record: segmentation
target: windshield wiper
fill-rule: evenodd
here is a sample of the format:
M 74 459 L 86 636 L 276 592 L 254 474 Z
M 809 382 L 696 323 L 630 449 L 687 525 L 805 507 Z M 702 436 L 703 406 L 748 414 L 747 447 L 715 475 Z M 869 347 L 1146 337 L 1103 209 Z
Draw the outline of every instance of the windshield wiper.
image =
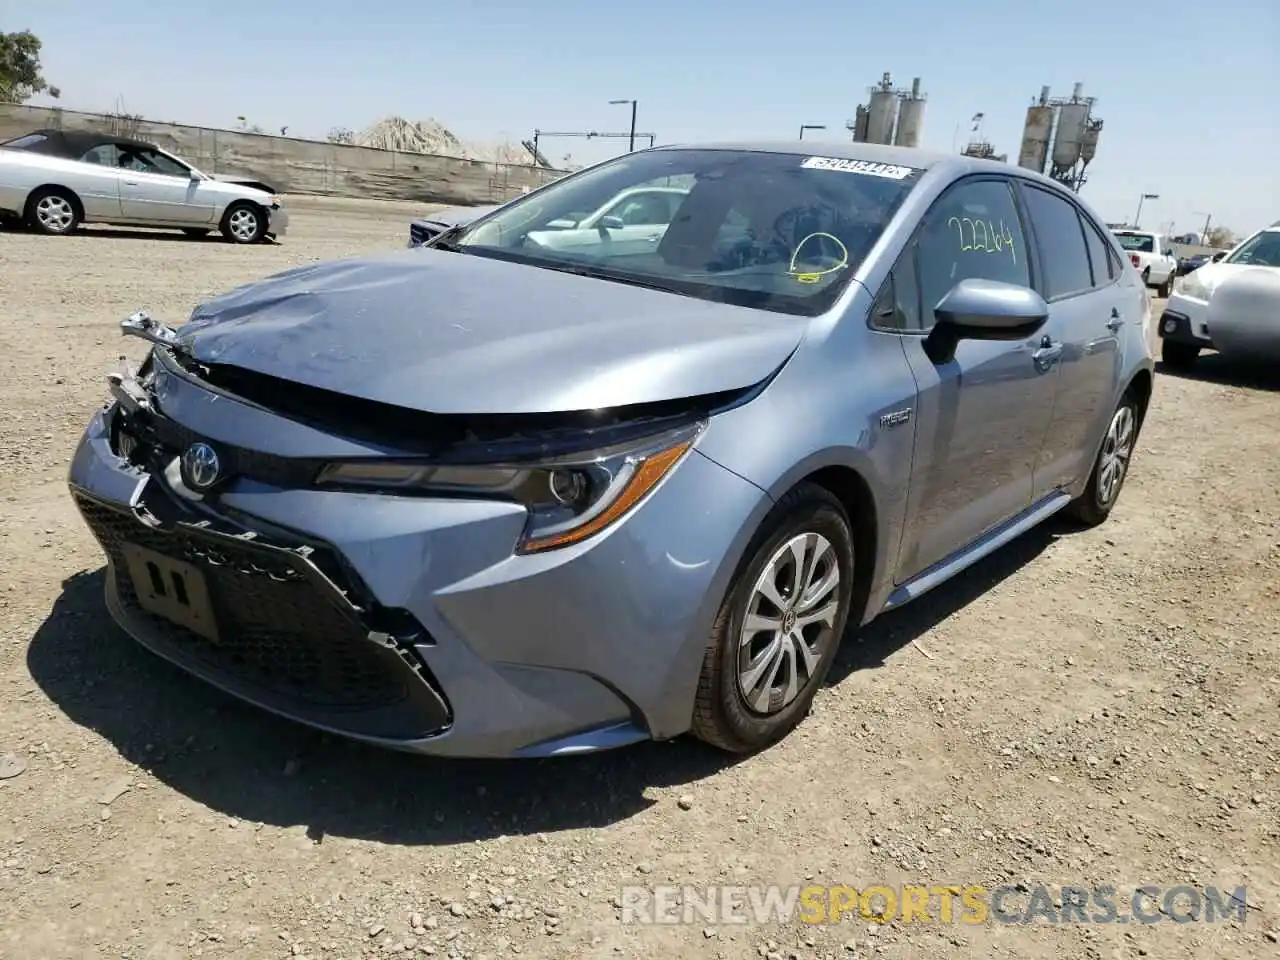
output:
M 468 225 L 464 223 L 451 226 L 427 241 L 423 246 L 454 252 L 463 252 L 462 246 L 454 241 Z

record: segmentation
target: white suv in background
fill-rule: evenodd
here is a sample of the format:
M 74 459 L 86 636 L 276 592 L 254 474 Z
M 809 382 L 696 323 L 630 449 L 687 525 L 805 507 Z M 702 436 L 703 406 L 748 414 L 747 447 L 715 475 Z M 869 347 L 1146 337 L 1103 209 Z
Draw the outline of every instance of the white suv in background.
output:
M 1112 231 L 1133 265 L 1148 286 L 1156 287 L 1159 297 L 1169 297 L 1177 269 L 1177 258 L 1168 239 L 1156 233 L 1133 229 L 1117 229 Z
M 1160 320 L 1158 333 L 1162 340 L 1162 362 L 1170 367 L 1184 369 L 1192 366 L 1202 349 L 1214 349 L 1230 356 L 1280 359 L 1280 221 L 1251 235 L 1219 261 L 1204 264 L 1178 280 Z

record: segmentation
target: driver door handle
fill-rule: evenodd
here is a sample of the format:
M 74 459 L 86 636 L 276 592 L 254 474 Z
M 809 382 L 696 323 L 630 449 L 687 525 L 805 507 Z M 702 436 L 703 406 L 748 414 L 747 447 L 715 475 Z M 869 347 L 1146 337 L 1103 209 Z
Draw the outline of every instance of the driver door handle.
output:
M 1117 309 L 1112 307 L 1110 318 L 1105 325 L 1113 332 L 1117 332 L 1124 323 Z
M 1033 352 L 1032 357 L 1038 368 L 1046 370 L 1059 358 L 1063 351 L 1065 345 L 1061 342 L 1055 342 L 1047 335 L 1042 338 L 1039 348 Z

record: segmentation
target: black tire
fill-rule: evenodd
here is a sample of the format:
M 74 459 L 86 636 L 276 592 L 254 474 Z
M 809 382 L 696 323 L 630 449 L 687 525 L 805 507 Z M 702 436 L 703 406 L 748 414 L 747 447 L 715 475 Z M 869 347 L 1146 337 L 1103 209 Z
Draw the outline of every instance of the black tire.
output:
M 1149 287 L 1150 285 L 1150 267 L 1144 269 L 1142 273 L 1142 280 L 1144 284 Z
M 1162 364 L 1170 368 L 1180 370 L 1188 370 L 1195 364 L 1201 349 L 1198 345 L 1164 339 L 1161 344 L 1161 356 Z
M 1066 513 L 1081 524 L 1091 527 L 1099 525 L 1107 519 L 1117 502 L 1128 474 L 1141 422 L 1139 405 L 1132 391 L 1128 391 L 1116 407 L 1097 455 L 1086 487 L 1083 493 L 1068 505 Z M 1119 475 L 1111 485 L 1104 481 L 1107 464 L 1115 459 L 1115 452 L 1124 446 L 1122 427 L 1117 432 L 1117 425 L 1126 416 L 1128 420 L 1127 451 L 1123 456 Z
M 268 226 L 267 215 L 261 207 L 248 201 L 238 201 L 229 206 L 221 222 L 220 231 L 229 242 L 240 244 L 249 244 L 261 242 L 265 236 Z M 242 229 L 251 223 L 253 229 Z
M 206 228 L 183 228 L 182 231 L 186 236 L 192 239 L 199 239 L 207 236 L 209 230 Z
M 1164 283 L 1157 288 L 1157 296 L 1167 299 L 1171 294 L 1176 273 L 1176 271 L 1172 271 L 1169 275 Z
M 60 187 L 46 187 L 33 192 L 27 202 L 24 218 L 31 229 L 47 235 L 67 235 L 75 231 L 83 219 L 82 208 L 78 198 L 70 191 Z
M 780 499 L 764 520 L 748 548 L 715 621 L 699 679 L 692 724 L 693 735 L 714 746 L 733 753 L 750 753 L 774 744 L 794 729 L 809 712 L 813 699 L 829 671 L 850 613 L 855 574 L 853 538 L 850 522 L 840 501 L 825 488 L 805 482 Z M 757 584 L 776 555 L 786 549 L 787 543 L 804 534 L 819 534 L 830 546 L 814 572 L 830 573 L 829 563 L 837 565 L 840 577 L 835 585 L 813 597 L 814 602 L 828 598 L 837 605 L 831 625 L 810 624 L 817 655 L 811 672 L 803 670 L 803 658 L 797 650 L 791 659 L 779 653 L 780 667 L 772 676 L 779 682 L 790 677 L 790 663 L 795 662 L 798 693 L 787 703 L 772 682 L 752 689 L 767 691 L 771 705 L 765 713 L 748 704 L 740 679 L 740 639 L 749 606 L 755 601 Z M 794 619 L 789 606 L 783 622 Z

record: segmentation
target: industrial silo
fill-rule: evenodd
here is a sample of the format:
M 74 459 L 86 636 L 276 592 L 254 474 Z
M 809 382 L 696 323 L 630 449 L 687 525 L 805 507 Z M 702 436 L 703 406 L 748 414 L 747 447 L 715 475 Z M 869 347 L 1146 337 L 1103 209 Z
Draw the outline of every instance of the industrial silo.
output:
M 898 96 L 893 89 L 889 73 L 885 73 L 880 85 L 872 89 L 868 109 L 866 142 L 890 145 L 893 141 L 893 134 L 898 104 Z
M 856 108 L 853 130 L 853 140 L 856 142 L 865 142 L 867 139 L 868 115 L 868 110 L 866 106 L 859 104 Z
M 1100 132 L 1104 122 L 1100 119 L 1090 119 L 1086 126 L 1082 136 L 1081 161 L 1086 165 L 1094 159 Z
M 1059 107 L 1058 123 L 1053 145 L 1052 160 L 1054 167 L 1066 169 L 1074 166 L 1080 158 L 1083 145 L 1083 139 L 1090 108 L 1088 103 L 1067 102 Z
M 1053 106 L 1042 103 L 1038 103 L 1028 108 L 1019 155 L 1018 166 L 1043 173 L 1049 149 L 1055 111 Z
M 923 124 L 925 100 L 920 91 L 920 78 L 914 78 L 910 94 L 902 98 L 898 107 L 897 124 L 894 139 L 895 145 L 907 147 L 918 147 Z

